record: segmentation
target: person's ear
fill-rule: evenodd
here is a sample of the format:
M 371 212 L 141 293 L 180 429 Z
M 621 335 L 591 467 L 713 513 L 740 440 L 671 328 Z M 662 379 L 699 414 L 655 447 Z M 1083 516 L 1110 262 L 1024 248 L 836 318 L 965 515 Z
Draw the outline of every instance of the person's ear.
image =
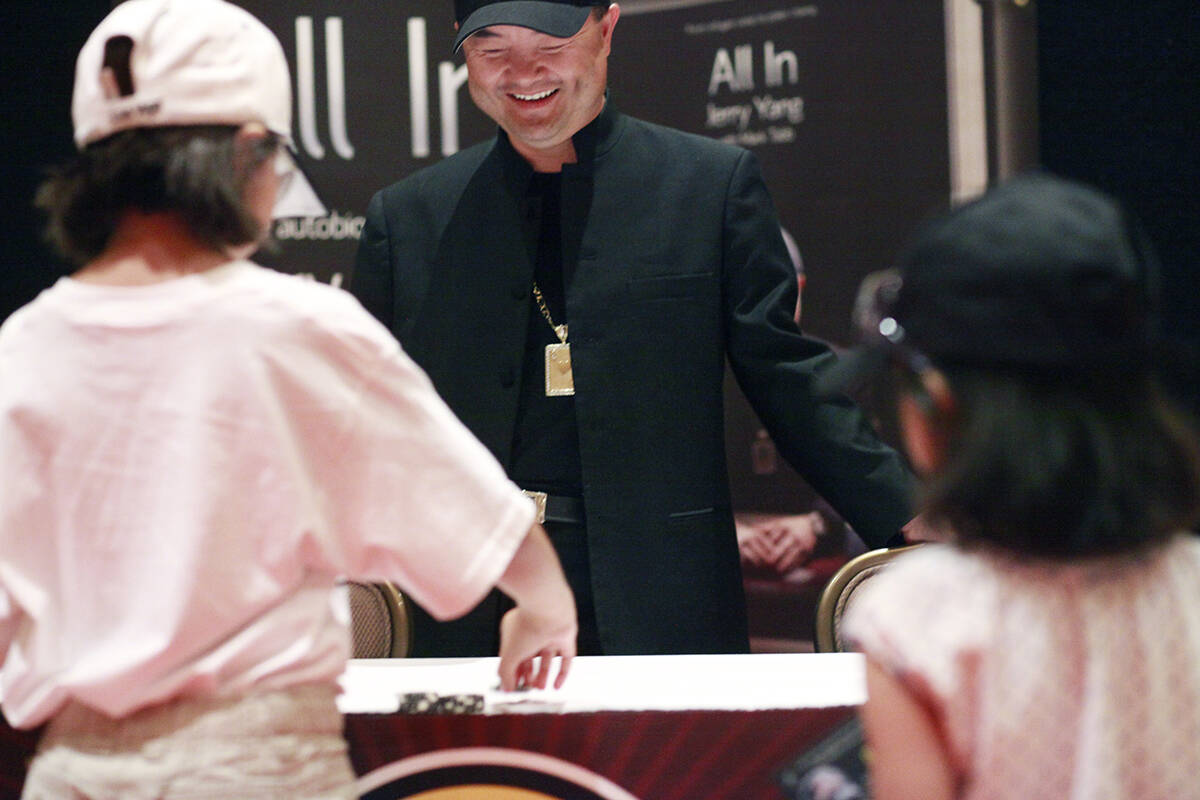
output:
M 931 368 L 923 371 L 907 383 L 899 398 L 899 417 L 906 449 L 914 467 L 921 473 L 935 472 L 945 461 L 950 423 L 956 412 L 957 404 L 952 390 L 943 373 L 936 369 Z
M 602 37 L 604 41 L 606 54 L 611 51 L 611 46 L 612 34 L 620 14 L 620 6 L 616 3 L 611 3 L 600 21 Z

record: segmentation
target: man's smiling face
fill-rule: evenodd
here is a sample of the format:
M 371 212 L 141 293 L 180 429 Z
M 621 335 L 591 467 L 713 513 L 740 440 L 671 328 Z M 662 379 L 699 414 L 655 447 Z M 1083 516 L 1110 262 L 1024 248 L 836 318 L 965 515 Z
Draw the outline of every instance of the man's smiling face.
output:
M 476 105 L 506 131 L 515 149 L 538 167 L 540 159 L 557 159 L 561 163 L 575 160 L 571 137 L 595 118 L 603 108 L 612 31 L 620 10 L 614 3 L 602 16 L 590 15 L 578 32 L 569 38 L 558 38 L 520 26 L 502 25 L 488 27 L 469 37 L 463 44 L 467 67 L 469 91 Z

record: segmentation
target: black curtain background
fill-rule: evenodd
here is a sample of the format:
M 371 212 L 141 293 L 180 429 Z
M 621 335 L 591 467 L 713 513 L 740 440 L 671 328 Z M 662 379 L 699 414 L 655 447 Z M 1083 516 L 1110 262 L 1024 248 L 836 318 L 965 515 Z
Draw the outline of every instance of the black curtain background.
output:
M 49 165 L 63 162 L 73 151 L 69 106 L 75 58 L 91 30 L 112 6 L 108 0 L 69 0 L 60 4 L 34 0 L 4 0 L 0 7 L 0 23 L 9 36 L 0 54 L 0 189 L 3 193 L 0 229 L 0 321 L 31 299 L 66 270 L 41 241 L 42 216 L 33 209 L 32 198 Z
M 1042 164 L 1052 171 L 1092 183 L 1120 197 L 1141 220 L 1160 256 L 1165 293 L 1164 326 L 1180 349 L 1170 365 L 1168 377 L 1185 402 L 1200 416 L 1200 262 L 1200 112 L 1200 4 L 1193 0 L 1154 0 L 1145 3 L 1122 0 L 1043 0 L 1038 9 L 1040 148 Z

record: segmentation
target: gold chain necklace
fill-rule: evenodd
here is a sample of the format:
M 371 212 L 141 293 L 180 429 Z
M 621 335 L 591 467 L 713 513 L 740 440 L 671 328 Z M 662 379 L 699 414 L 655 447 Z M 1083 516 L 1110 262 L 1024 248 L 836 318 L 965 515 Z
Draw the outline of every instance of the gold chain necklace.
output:
M 533 294 L 541 313 L 560 341 L 545 346 L 545 390 L 547 396 L 567 396 L 575 394 L 570 351 L 570 346 L 567 340 L 568 328 L 567 324 L 555 325 L 543 296 L 535 281 L 533 285 Z
M 556 325 L 553 320 L 543 296 L 535 281 L 533 284 L 533 293 L 539 309 L 545 319 L 558 337 L 561 343 L 565 345 L 567 341 L 568 326 L 566 324 Z

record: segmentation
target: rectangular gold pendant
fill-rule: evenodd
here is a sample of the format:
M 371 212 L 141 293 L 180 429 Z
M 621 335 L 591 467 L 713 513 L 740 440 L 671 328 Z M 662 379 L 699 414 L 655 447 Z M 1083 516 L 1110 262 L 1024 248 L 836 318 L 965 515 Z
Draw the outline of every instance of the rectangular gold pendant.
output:
M 545 349 L 546 396 L 568 396 L 574 394 L 574 386 L 569 343 L 557 343 L 547 345 Z

